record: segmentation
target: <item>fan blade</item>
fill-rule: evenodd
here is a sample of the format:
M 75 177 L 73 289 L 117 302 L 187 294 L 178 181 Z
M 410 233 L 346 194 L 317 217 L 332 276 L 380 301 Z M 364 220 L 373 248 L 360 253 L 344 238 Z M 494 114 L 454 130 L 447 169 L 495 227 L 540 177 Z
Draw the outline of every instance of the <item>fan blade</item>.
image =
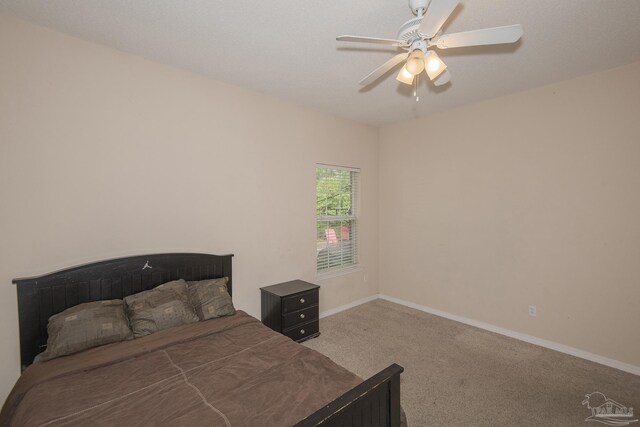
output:
M 337 41 L 357 42 L 368 43 L 381 44 L 395 46 L 407 46 L 406 42 L 399 40 L 379 38 L 366 37 L 356 36 L 344 35 L 336 38 Z
M 446 70 L 440 74 L 436 79 L 432 81 L 435 86 L 442 86 L 450 82 L 451 76 L 450 71 Z
M 440 49 L 455 48 L 460 47 L 497 44 L 512 43 L 518 41 L 523 34 L 523 27 L 519 24 L 515 25 L 491 28 L 442 35 L 436 41 L 436 46 Z
M 396 66 L 406 59 L 409 54 L 405 52 L 395 56 L 376 69 L 360 81 L 359 84 L 363 86 L 369 85 Z
M 421 23 L 418 31 L 422 35 L 428 38 L 435 36 L 457 6 L 459 4 L 459 0 L 432 0 Z

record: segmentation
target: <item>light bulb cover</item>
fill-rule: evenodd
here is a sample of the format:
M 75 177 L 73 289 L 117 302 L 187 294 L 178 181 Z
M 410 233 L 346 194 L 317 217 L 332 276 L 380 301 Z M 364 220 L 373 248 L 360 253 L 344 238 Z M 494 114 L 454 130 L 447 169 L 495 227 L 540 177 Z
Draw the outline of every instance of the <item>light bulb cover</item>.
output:
M 440 74 L 437 78 L 433 80 L 434 85 L 437 86 L 442 86 L 450 82 L 451 76 L 451 74 L 446 70 Z
M 406 63 L 400 71 L 397 76 L 396 79 L 402 83 L 409 85 L 413 84 L 414 77 L 407 69 Z
M 426 63 L 426 70 L 429 77 L 432 80 L 436 79 L 440 74 L 446 70 L 447 66 L 439 57 L 434 51 L 428 51 L 424 62 Z
M 406 68 L 409 73 L 415 76 L 423 72 L 425 68 L 425 60 L 424 55 L 422 51 L 417 49 L 410 53 L 406 63 Z

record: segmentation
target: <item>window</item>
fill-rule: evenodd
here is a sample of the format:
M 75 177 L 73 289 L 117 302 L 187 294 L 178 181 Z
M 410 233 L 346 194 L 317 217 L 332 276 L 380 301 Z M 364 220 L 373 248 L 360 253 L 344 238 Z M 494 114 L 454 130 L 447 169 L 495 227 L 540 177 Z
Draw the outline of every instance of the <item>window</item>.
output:
M 317 273 L 323 273 L 358 264 L 358 252 L 357 248 L 358 234 L 358 211 L 359 169 L 321 165 L 317 165 L 316 170 L 317 243 Z

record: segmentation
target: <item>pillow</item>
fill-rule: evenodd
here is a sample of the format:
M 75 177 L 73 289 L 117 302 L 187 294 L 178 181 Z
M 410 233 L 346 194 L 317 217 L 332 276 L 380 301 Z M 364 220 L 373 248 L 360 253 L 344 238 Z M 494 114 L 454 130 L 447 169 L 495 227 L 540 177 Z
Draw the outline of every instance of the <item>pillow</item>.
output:
M 111 300 L 99 301 L 80 304 L 50 317 L 48 321 L 48 338 L 46 351 L 41 354 L 40 360 L 43 361 L 70 354 L 101 345 L 131 339 L 132 335 L 125 312 L 123 300 Z
M 235 309 L 232 302 L 231 297 L 227 290 L 228 277 L 223 278 L 199 281 L 195 282 L 188 282 L 188 292 L 189 298 L 194 309 L 200 320 L 206 320 L 235 314 Z
M 148 335 L 161 330 L 198 321 L 198 317 L 194 312 L 187 295 L 187 283 L 181 279 L 163 284 L 153 289 L 125 297 L 125 301 L 130 324 L 134 337 L 136 338 Z

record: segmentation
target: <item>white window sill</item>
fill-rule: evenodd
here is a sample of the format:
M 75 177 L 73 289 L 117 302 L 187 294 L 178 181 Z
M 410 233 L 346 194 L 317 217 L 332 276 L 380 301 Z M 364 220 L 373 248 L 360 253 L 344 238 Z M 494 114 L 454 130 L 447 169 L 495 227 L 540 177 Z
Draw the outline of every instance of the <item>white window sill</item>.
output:
M 321 281 L 343 276 L 359 272 L 360 272 L 364 269 L 358 264 L 353 265 L 326 271 L 321 273 L 317 273 L 317 280 Z

